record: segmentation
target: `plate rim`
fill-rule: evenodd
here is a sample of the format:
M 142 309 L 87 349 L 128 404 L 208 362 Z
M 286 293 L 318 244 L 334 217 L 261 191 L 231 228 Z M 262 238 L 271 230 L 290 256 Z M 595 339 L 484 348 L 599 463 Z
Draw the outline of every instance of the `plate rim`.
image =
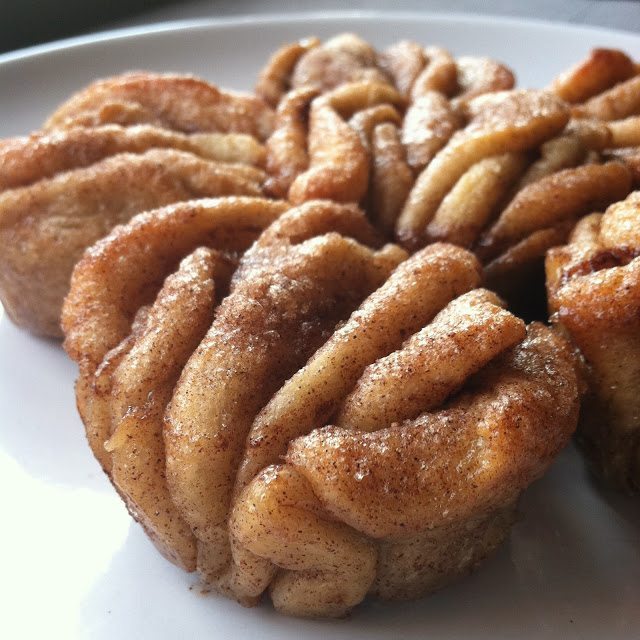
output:
M 246 26 L 319 23 L 346 19 L 373 22 L 384 20 L 454 23 L 474 23 L 478 25 L 495 25 L 519 27 L 532 27 L 554 31 L 571 31 L 575 35 L 581 33 L 593 36 L 619 36 L 635 38 L 640 42 L 640 34 L 631 31 L 588 24 L 559 21 L 523 16 L 509 16 L 497 14 L 475 14 L 464 12 L 361 10 L 333 10 L 269 13 L 256 13 L 219 17 L 210 17 L 152 22 L 134 26 L 103 30 L 26 47 L 0 54 L 0 71 L 4 67 L 68 50 L 76 50 L 93 45 L 113 41 L 151 37 L 159 34 L 193 30 L 240 28 Z

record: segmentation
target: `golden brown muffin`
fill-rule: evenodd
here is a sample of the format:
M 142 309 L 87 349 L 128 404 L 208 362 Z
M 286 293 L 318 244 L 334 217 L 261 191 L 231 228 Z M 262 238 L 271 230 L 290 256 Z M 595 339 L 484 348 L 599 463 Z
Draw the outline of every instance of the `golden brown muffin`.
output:
M 267 142 L 267 193 L 297 203 L 317 197 L 361 203 L 371 221 L 389 238 L 414 251 L 433 242 L 446 241 L 473 250 L 485 266 L 486 283 L 528 317 L 544 317 L 544 255 L 547 249 L 564 242 L 578 218 L 620 199 L 631 191 L 634 172 L 630 162 L 608 152 L 615 139 L 629 141 L 631 122 L 617 132 L 606 123 L 570 119 L 570 106 L 551 92 L 498 90 L 510 85 L 507 71 L 496 63 L 463 57 L 457 64 L 457 97 L 437 83 L 443 78 L 444 53 L 438 52 L 438 71 L 425 80 L 428 67 L 420 67 L 418 51 L 411 43 L 401 42 L 379 59 L 393 81 L 348 81 L 348 74 L 332 86 L 313 83 L 283 92 L 278 103 L 274 132 Z M 423 78 L 421 91 L 416 86 L 415 77 Z
M 225 92 L 194 77 L 137 72 L 98 81 L 71 97 L 45 122 L 44 129 L 25 137 L 0 140 L 0 298 L 13 322 L 39 334 L 60 338 L 59 313 L 73 267 L 85 249 L 122 222 L 143 211 L 174 202 L 203 197 L 234 195 L 261 196 L 266 152 L 260 141 L 272 132 L 273 110 L 256 96 Z
M 625 200 L 610 206 L 604 214 L 594 214 L 581 220 L 574 230 L 567 245 L 550 251 L 546 261 L 548 296 L 552 321 L 564 330 L 579 349 L 584 359 L 588 386 L 581 413 L 579 439 L 596 472 L 608 483 L 623 489 L 638 491 L 640 485 L 640 325 L 640 192 L 634 192 Z
M 412 251 L 436 241 L 447 241 L 472 250 L 485 266 L 486 285 L 504 296 L 517 311 L 529 317 L 544 317 L 544 255 L 548 249 L 565 242 L 572 227 L 583 216 L 625 197 L 640 179 L 640 112 L 626 83 L 634 83 L 637 66 L 621 51 L 600 49 L 554 81 L 546 91 L 509 91 L 514 85 L 513 73 L 496 61 L 470 57 L 455 58 L 445 50 L 402 40 L 381 53 L 356 36 L 345 34 L 324 42 L 310 39 L 282 47 L 264 69 L 258 86 L 277 109 L 275 130 L 267 145 L 268 192 L 297 203 L 316 196 L 360 203 L 379 230 Z M 590 106 L 597 97 L 603 104 L 625 102 L 610 114 Z
M 384 599 L 417 598 L 469 572 L 508 535 L 519 493 L 544 472 L 576 427 L 578 392 L 573 356 L 562 337 L 541 325 L 528 326 L 506 310 L 497 295 L 478 287 L 482 269 L 471 252 L 438 242 L 410 256 L 397 245 L 384 245 L 363 212 L 354 205 L 312 200 L 299 206 L 255 198 L 222 198 L 175 205 L 137 217 L 92 248 L 76 266 L 63 314 L 66 350 L 81 366 L 76 395 L 90 445 L 132 513 L 167 558 L 189 570 L 197 569 L 207 585 L 249 606 L 268 591 L 277 610 L 296 616 L 341 616 L 370 594 Z M 250 249 L 237 259 L 247 240 L 270 223 Z

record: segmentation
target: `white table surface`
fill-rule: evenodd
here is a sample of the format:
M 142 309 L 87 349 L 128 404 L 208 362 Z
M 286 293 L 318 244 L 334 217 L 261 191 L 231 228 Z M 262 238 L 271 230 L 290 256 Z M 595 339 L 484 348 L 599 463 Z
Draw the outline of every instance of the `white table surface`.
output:
M 513 16 L 594 25 L 621 29 L 640 33 L 640 3 L 636 0 L 392 0 L 350 0 L 346 2 L 339 0 L 188 0 L 158 9 L 148 11 L 135 17 L 108 25 L 110 27 L 121 27 L 139 25 L 153 22 L 238 15 L 334 11 L 339 10 L 362 11 L 380 11 L 384 10 L 403 11 L 456 12 Z

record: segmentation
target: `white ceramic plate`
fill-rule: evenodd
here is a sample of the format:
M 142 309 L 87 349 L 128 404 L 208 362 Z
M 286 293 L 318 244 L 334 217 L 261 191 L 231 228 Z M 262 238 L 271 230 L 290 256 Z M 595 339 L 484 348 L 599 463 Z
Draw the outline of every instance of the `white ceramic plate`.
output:
M 640 634 L 640 510 L 638 502 L 599 490 L 590 481 L 574 448 L 565 452 L 544 479 L 535 484 L 523 497 L 520 520 L 507 544 L 471 578 L 421 601 L 396 604 L 366 603 L 347 620 L 323 622 L 288 619 L 275 614 L 269 605 L 247 610 L 225 599 L 201 595 L 190 577 L 163 560 L 131 520 L 89 452 L 75 408 L 73 390 L 74 368 L 57 344 L 32 337 L 12 326 L 5 317 L 0 320 L 0 497 L 1 501 L 0 568 L 0 638 L 172 639 L 177 638 L 364 638 L 368 640 L 424 638 L 455 639 L 557 638 L 632 639 Z M 404 37 L 444 45 L 458 54 L 481 54 L 503 59 L 517 71 L 522 86 L 543 86 L 558 72 L 598 45 L 622 47 L 640 57 L 640 36 L 581 27 L 499 19 L 456 16 L 350 14 L 189 23 L 107 34 L 0 56 L 0 137 L 32 131 L 67 94 L 95 78 L 135 68 L 192 72 L 231 88 L 249 88 L 267 54 L 281 43 L 312 34 L 324 36 L 352 29 L 381 47 Z

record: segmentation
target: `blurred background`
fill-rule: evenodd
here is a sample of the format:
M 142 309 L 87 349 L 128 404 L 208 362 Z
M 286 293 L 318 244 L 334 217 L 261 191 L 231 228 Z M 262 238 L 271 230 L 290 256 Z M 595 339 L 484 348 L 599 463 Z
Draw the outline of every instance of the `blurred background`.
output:
M 640 3 L 636 0 L 395 0 L 351 0 L 347 3 L 337 0 L 0 0 L 0 53 L 66 37 L 114 28 L 139 25 L 152 22 L 248 14 L 311 11 L 317 12 L 342 9 L 356 10 L 437 11 L 509 15 L 596 25 L 640 32 Z

